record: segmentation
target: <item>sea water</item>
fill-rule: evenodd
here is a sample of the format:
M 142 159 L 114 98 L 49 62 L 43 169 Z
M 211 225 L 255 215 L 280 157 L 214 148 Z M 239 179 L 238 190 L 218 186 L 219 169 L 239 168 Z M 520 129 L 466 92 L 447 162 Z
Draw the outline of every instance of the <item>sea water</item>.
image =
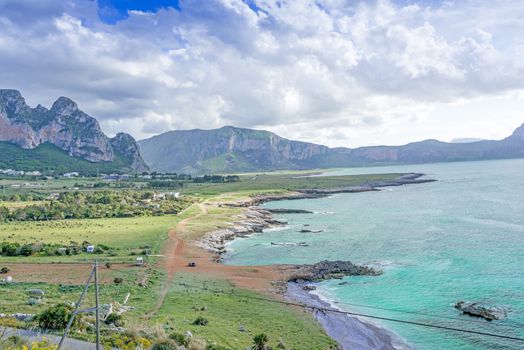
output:
M 385 272 L 379 277 L 352 277 L 324 282 L 319 285 L 318 293 L 332 301 L 337 307 L 352 312 L 407 321 L 524 338 L 524 160 L 499 160 L 384 167 L 358 168 L 331 171 L 325 175 L 421 172 L 438 182 L 387 188 L 377 192 L 339 194 L 319 199 L 278 201 L 264 204 L 270 208 L 310 209 L 315 214 L 289 214 L 276 216 L 290 223 L 285 227 L 234 240 L 229 246 L 230 251 L 225 260 L 227 264 L 248 265 L 291 263 L 310 263 L 326 259 L 333 260 L 338 259 L 376 266 Z M 361 318 L 392 330 L 417 349 L 524 349 L 524 342 L 382 320 Z M 503 306 L 509 310 L 506 320 L 490 322 L 462 314 L 452 306 L 460 300 L 479 302 L 489 306 Z M 322 230 L 318 233 L 300 233 L 301 229 Z M 302 242 L 307 245 L 291 245 Z

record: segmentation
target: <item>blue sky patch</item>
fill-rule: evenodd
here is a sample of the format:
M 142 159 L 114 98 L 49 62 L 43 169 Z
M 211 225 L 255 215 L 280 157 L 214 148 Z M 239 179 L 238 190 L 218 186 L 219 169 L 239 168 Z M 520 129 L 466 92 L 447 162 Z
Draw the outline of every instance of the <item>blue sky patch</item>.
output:
M 173 8 L 179 9 L 179 0 L 98 0 L 98 13 L 101 20 L 108 24 L 114 24 L 119 21 L 128 18 L 128 10 L 135 10 L 147 12 L 155 12 L 162 8 L 172 7 Z

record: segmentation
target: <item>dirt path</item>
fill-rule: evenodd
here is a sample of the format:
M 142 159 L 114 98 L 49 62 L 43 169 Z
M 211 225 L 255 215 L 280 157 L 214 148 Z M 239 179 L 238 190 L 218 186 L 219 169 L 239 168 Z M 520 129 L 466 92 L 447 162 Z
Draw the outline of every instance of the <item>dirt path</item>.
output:
M 164 258 L 161 263 L 166 273 L 166 278 L 155 306 L 145 317 L 149 318 L 156 314 L 163 304 L 166 296 L 177 272 L 189 272 L 197 274 L 200 276 L 207 276 L 213 279 L 224 279 L 229 281 L 234 285 L 240 288 L 253 290 L 267 294 L 275 295 L 275 287 L 272 282 L 282 279 L 287 272 L 285 267 L 263 266 L 230 266 L 221 264 L 214 261 L 212 254 L 205 250 L 193 244 L 180 238 L 186 232 L 188 223 L 203 216 L 208 214 L 207 202 L 197 204 L 201 212 L 193 217 L 187 218 L 179 222 L 177 226 L 169 232 L 168 239 L 165 244 L 163 252 Z M 197 267 L 188 267 L 188 262 L 194 262 Z

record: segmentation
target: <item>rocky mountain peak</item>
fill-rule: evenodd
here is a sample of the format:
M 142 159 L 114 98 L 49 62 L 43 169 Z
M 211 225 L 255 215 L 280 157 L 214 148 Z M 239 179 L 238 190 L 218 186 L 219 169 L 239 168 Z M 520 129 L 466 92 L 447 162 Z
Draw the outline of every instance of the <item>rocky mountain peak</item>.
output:
M 69 98 L 61 96 L 53 104 L 50 111 L 57 114 L 69 116 L 78 111 L 78 106 L 74 101 Z
M 49 110 L 40 105 L 34 108 L 29 107 L 18 90 L 0 90 L 0 140 L 14 144 L 25 149 L 33 149 L 45 143 L 50 143 L 65 151 L 70 156 L 83 159 L 92 162 L 111 162 L 118 161 L 123 164 L 129 169 L 140 171 L 148 170 L 142 159 L 135 141 L 129 134 L 120 134 L 114 139 L 109 139 L 102 131 L 96 119 L 81 111 L 73 100 L 66 97 L 61 97 L 57 99 Z M 125 162 L 120 162 L 123 158 Z
M 131 164 L 132 168 L 139 172 L 147 171 L 150 170 L 140 155 L 140 151 L 138 146 L 134 138 L 130 135 L 126 133 L 120 132 L 115 137 L 110 140 L 112 146 L 115 152 L 124 156 L 125 160 L 130 164 Z
M 24 114 L 24 115 L 28 113 L 30 109 L 27 105 L 24 98 L 19 91 L 11 89 L 0 89 L 0 110 L 4 110 L 8 117 L 14 114 Z

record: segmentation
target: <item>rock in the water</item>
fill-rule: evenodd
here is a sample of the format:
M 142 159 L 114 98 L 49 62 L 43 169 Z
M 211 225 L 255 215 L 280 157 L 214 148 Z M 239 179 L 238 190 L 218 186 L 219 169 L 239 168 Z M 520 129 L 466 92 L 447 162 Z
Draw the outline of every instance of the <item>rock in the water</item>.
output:
M 313 212 L 308 210 L 298 209 L 288 209 L 280 208 L 277 208 L 273 209 L 268 209 L 269 212 L 276 214 L 312 214 Z
M 455 304 L 454 308 L 461 310 L 465 314 L 472 316 L 479 317 L 483 318 L 489 321 L 496 320 L 501 320 L 507 317 L 507 310 L 501 307 L 494 306 L 490 307 L 483 306 L 476 303 L 460 301 Z
M 299 266 L 293 276 L 288 281 L 316 281 L 330 279 L 338 279 L 347 276 L 360 276 L 364 275 L 375 276 L 382 274 L 382 271 L 374 269 L 368 266 L 356 265 L 348 261 L 329 261 L 325 260 L 311 265 L 303 265 Z
M 317 289 L 316 286 L 310 285 L 306 285 L 302 287 L 303 290 L 308 291 L 312 291 Z

